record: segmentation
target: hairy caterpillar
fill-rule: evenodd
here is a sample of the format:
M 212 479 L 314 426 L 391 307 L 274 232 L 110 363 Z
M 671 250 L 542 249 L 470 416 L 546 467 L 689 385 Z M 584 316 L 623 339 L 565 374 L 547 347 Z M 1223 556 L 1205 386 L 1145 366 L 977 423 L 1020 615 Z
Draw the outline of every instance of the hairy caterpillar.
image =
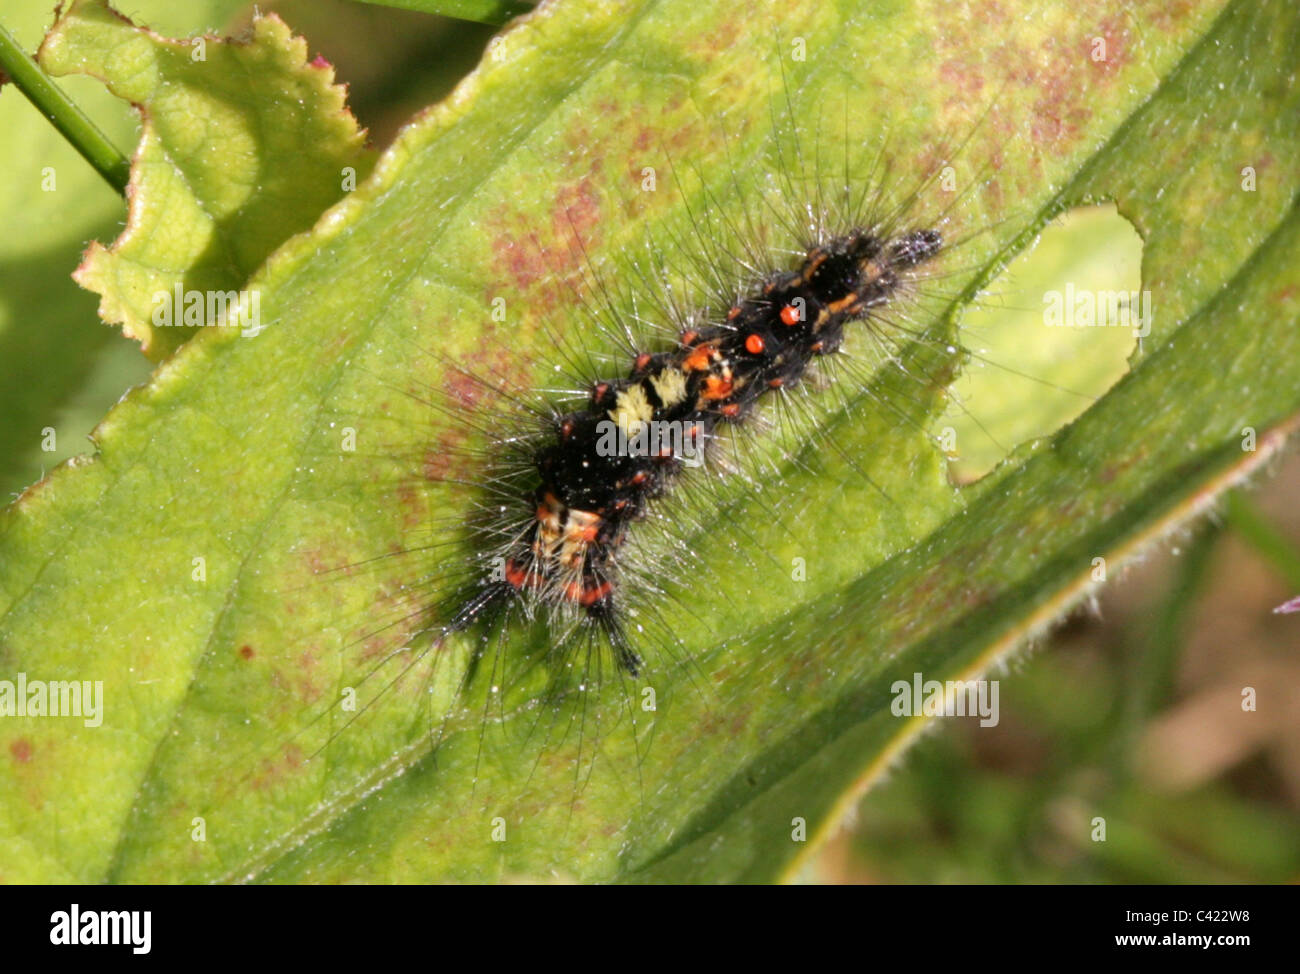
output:
M 905 426 L 916 389 L 932 389 L 970 350 L 915 318 L 917 299 L 950 300 L 934 283 L 954 271 L 932 267 L 982 230 L 945 244 L 943 226 L 966 195 L 936 186 L 958 153 L 937 147 L 932 167 L 902 189 L 881 161 L 882 144 L 858 152 L 825 171 L 806 172 L 823 136 L 814 126 L 793 148 L 769 145 L 773 178 L 762 200 L 742 202 L 742 218 L 693 214 L 689 237 L 651 241 L 647 251 L 604 270 L 590 264 L 582 234 L 571 227 L 568 252 L 579 273 L 555 315 L 577 315 L 590 325 L 575 336 L 546 326 L 562 387 L 518 388 L 416 343 L 422 354 L 445 368 L 441 384 L 407 393 L 440 420 L 487 436 L 488 446 L 464 449 L 443 439 L 418 453 L 423 483 L 461 483 L 468 468 L 479 502 L 468 515 L 429 524 L 436 542 L 391 552 L 411 565 L 390 615 L 360 624 L 353 645 L 378 642 L 370 701 L 379 699 L 423 663 L 428 671 L 415 679 L 431 686 L 446 641 L 471 630 L 467 682 L 486 658 L 493 672 L 491 692 L 500 706 L 519 669 L 548 671 L 546 682 L 558 693 L 595 690 L 610 676 L 639 677 L 645 666 L 676 658 L 674 618 L 712 578 L 681 537 L 690 532 L 732 533 L 736 567 L 753 570 L 761 556 L 746 550 L 745 526 L 728 520 L 729 484 L 780 485 L 779 467 L 799 450 L 844 455 L 835 441 L 805 433 L 818 408 L 872 409 Z M 869 484 L 883 510 L 894 501 L 852 457 L 845 456 L 852 477 Z M 778 132 L 798 131 L 785 90 L 775 96 Z M 503 646 L 531 627 L 531 650 L 520 663 Z M 936 356 L 924 373 L 903 358 L 909 344 Z M 368 560 L 327 567 L 325 574 L 365 572 Z M 762 455 L 753 443 L 768 439 L 777 426 L 785 441 Z M 434 545 L 450 552 L 436 571 L 424 568 Z M 902 388 L 881 392 L 881 371 L 898 373 Z M 786 498 L 774 516 L 797 510 L 797 498 Z M 678 180 L 703 178 L 688 166 Z
M 949 308 L 971 284 L 959 261 L 982 267 L 998 249 L 998 210 L 985 205 L 985 178 L 944 147 L 946 127 L 935 126 L 925 151 L 898 154 L 880 128 L 861 134 L 859 110 L 802 101 L 796 79 L 774 83 L 769 117 L 722 125 L 696 118 L 715 143 L 710 156 L 648 144 L 626 183 L 595 178 L 602 147 L 571 153 L 541 171 L 558 182 L 555 224 L 511 228 L 496 287 L 473 294 L 460 313 L 482 326 L 455 330 L 427 312 L 347 362 L 352 382 L 329 402 L 317 451 L 305 458 L 293 502 L 331 527 L 283 548 L 303 567 L 301 584 L 276 590 L 283 607 L 270 627 L 234 633 L 235 666 L 276 691 L 255 706 L 289 729 L 269 756 L 235 762 L 258 788 L 290 789 L 285 808 L 332 814 L 400 774 L 412 789 L 437 773 L 483 784 L 474 801 L 484 814 L 529 792 L 530 767 L 562 762 L 581 786 L 556 798 L 564 806 L 585 789 L 597 753 L 613 755 L 596 787 L 621 789 L 637 804 L 640 768 L 661 715 L 701 686 L 701 721 L 732 718 L 714 694 L 736 661 L 798 663 L 810 650 L 751 637 L 746 616 L 765 621 L 835 591 L 857 568 L 819 555 L 847 544 L 901 551 L 926 525 L 896 514 L 909 491 L 933 492 L 942 458 L 932 436 L 935 408 L 970 349 L 957 335 Z M 777 348 L 786 328 L 802 336 L 798 351 L 752 385 L 753 402 L 705 396 L 704 470 L 686 470 L 615 543 L 597 549 L 618 559 L 619 632 L 581 603 L 607 579 L 583 566 L 569 580 L 551 566 L 535 586 L 512 584 L 545 530 L 544 558 L 589 544 L 553 504 L 538 518 L 538 489 L 562 479 L 538 468 L 543 450 L 559 448 L 564 419 L 575 414 L 590 425 L 620 413 L 617 393 L 639 387 L 654 420 L 671 421 L 650 378 L 679 373 L 698 407 L 709 380 L 725 385 L 724 365 Z M 496 726 L 544 729 L 517 756 L 498 746 Z M 810 332 L 824 307 L 852 297 L 821 321 L 842 354 L 817 355 Z M 833 258 L 849 258 L 847 276 L 819 291 L 809 279 Z M 660 166 L 659 193 L 637 193 L 643 160 Z M 298 622 L 307 603 L 328 609 L 325 627 Z M 313 818 L 284 812 L 283 828 L 310 834 Z M 984 97 L 958 114 L 968 128 L 988 105 Z M 818 673 L 812 672 L 786 695 L 816 693 Z M 701 344 L 711 349 L 705 369 L 685 368 Z M 813 582 L 790 577 L 794 561 L 810 562 Z M 869 306 L 866 321 L 848 322 L 857 305 Z M 658 748 L 654 766 L 679 753 Z
M 578 609 L 607 635 L 620 666 L 635 677 L 642 661 L 625 636 L 618 599 L 618 553 L 636 522 L 646 517 L 648 506 L 673 487 L 685 467 L 712 438 L 718 424 L 742 422 L 764 397 L 798 385 L 814 358 L 838 352 L 848 323 L 870 318 L 872 311 L 890 301 L 911 271 L 938 254 L 942 235 L 935 229 L 912 230 L 891 238 L 878 227 L 856 227 L 811 246 L 797 270 L 774 273 L 727 310 L 723 319 L 682 333 L 676 349 L 637 353 L 627 378 L 601 379 L 593 385 L 587 409 L 557 415 L 551 420 L 553 438 L 532 453 L 537 485 L 522 499 L 532 500 L 536 511 L 518 541 L 507 542 L 500 579 L 487 582 L 442 628 L 443 635 L 457 631 L 511 599 L 529 599 L 554 609 Z

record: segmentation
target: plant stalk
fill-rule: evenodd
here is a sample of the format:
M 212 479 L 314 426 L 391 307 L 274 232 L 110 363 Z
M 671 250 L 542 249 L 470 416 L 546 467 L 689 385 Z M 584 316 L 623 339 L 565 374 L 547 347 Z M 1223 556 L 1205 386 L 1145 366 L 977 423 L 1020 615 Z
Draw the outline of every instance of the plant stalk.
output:
M 4 27 L 0 25 L 0 68 L 9 79 L 76 149 L 119 195 L 124 195 L 129 177 L 129 161 L 94 124 L 42 70 Z

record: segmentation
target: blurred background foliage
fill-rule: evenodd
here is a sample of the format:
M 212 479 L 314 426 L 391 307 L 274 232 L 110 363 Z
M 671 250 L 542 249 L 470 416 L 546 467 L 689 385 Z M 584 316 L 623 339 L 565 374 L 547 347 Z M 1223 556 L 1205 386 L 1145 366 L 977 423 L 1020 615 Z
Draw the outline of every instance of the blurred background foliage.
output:
M 1300 592 L 1300 458 L 1289 456 L 1254 489 L 1234 492 L 1213 518 L 1149 554 L 1001 675 L 1001 723 L 982 729 L 974 718 L 943 720 L 859 806 L 853 821 L 803 871 L 804 880 L 824 882 L 1295 882 L 1300 876 L 1300 617 L 1270 611 Z M 136 346 L 97 321 L 94 300 L 68 277 L 89 239 L 111 240 L 119 230 L 125 207 L 12 89 L 0 96 L 0 122 L 29 145 L 6 153 L 0 176 L 10 188 L 4 210 L 28 214 L 0 254 L 0 492 L 11 498 L 62 459 L 91 449 L 86 437 L 116 398 L 151 372 Z M 271 0 L 258 6 L 276 12 L 336 67 L 354 113 L 376 147 L 385 147 L 409 116 L 445 95 L 478 62 L 493 27 L 345 0 Z M 143 0 L 126 8 L 137 20 L 178 35 L 216 28 L 235 33 L 250 19 L 251 7 L 227 0 L 176 7 Z M 135 143 L 133 116 L 87 78 L 60 81 L 125 152 Z M 52 3 L 16 0 L 5 7 L 4 22 L 30 52 L 53 17 Z M 31 190 L 54 157 L 80 204 L 72 215 Z M 36 383 L 27 371 L 42 348 L 58 348 L 59 372 Z M 59 450 L 40 452 L 40 428 L 59 429 Z M 1260 710 L 1244 713 L 1239 704 L 1244 686 L 1257 691 Z M 1088 840 L 1095 817 L 1106 819 L 1106 841 Z
M 1254 490 L 1236 490 L 1215 516 L 1157 550 L 1103 590 L 1097 602 L 1080 610 L 1000 679 L 1001 723 L 982 729 L 975 718 L 949 719 L 906 754 L 903 765 L 860 803 L 853 825 L 824 848 L 803 878 L 823 882 L 1188 883 L 1290 883 L 1300 880 L 1300 664 L 1296 651 L 1300 617 L 1271 611 L 1300 591 L 1300 457 L 1291 454 Z M 1244 713 L 1240 702 L 1244 687 L 1256 690 L 1259 710 Z M 1106 819 L 1106 841 L 1089 839 L 1095 817 Z

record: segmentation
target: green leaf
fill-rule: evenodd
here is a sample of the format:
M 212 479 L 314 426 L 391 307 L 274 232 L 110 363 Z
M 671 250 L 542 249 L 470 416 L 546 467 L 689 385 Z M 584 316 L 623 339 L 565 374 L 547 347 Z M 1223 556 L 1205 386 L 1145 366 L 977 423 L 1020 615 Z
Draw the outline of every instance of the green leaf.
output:
M 367 3 L 410 10 L 491 25 L 503 24 L 512 18 L 531 11 L 534 4 L 525 0 L 361 0 Z
M 103 405 L 79 423 L 72 421 L 80 412 L 78 391 L 106 376 L 116 376 L 106 402 L 112 403 L 125 388 L 148 375 L 143 360 L 138 365 L 113 347 L 113 333 L 99 324 L 94 315 L 94 298 L 76 285 L 70 276 L 88 239 L 111 237 L 126 210 L 123 203 L 39 112 L 13 88 L 0 89 L 0 130 L 17 150 L 0 154 L 0 216 L 7 231 L 0 241 L 0 416 L 0 497 L 7 499 L 54 465 L 87 448 L 84 439 L 71 431 L 90 428 L 103 412 Z M 72 77 L 59 84 L 118 147 L 128 148 L 134 140 L 136 125 L 133 109 L 109 95 L 96 80 Z M 167 0 L 140 0 L 131 8 L 145 18 L 165 17 L 173 30 L 193 30 L 224 22 L 244 4 L 239 0 L 215 0 L 186 4 L 182 12 Z M 0 20 L 26 51 L 35 51 L 54 14 L 49 0 L 8 0 Z M 56 431 L 55 451 L 40 448 L 50 427 Z
M 970 677 L 1003 659 L 1090 589 L 1099 556 L 1113 578 L 1127 556 L 1198 511 L 1278 448 L 1300 414 L 1300 295 L 1291 261 L 1297 241 L 1295 92 L 1289 81 L 1299 14 L 1282 2 L 1172 11 L 1156 0 L 1107 14 L 1075 2 L 990 33 L 977 14 L 937 1 L 903 9 L 864 3 L 774 5 L 735 16 L 713 5 L 666 0 L 618 5 L 556 3 L 517 23 L 458 93 L 405 131 L 364 185 L 270 258 L 252 280 L 271 326 L 255 337 L 207 328 L 104 421 L 95 463 L 59 471 L 8 513 L 0 529 L 0 668 L 32 678 L 103 680 L 104 726 L 50 718 L 0 721 L 0 855 L 10 880 L 155 881 L 381 881 L 570 876 L 585 880 L 767 880 L 786 876 L 927 722 L 891 715 L 894 681 Z M 818 433 L 761 437 L 755 457 L 781 466 L 763 488 L 732 480 L 725 513 L 685 539 L 699 559 L 688 602 L 664 607 L 680 649 L 648 644 L 649 672 L 638 686 L 562 678 L 563 695 L 537 703 L 552 674 L 537 666 L 494 695 L 494 660 L 520 660 L 532 634 L 515 633 L 472 674 L 459 706 L 440 723 L 475 644 L 467 635 L 427 658 L 391 654 L 418 626 L 412 599 L 445 598 L 466 555 L 454 531 L 478 497 L 457 479 L 455 446 L 488 442 L 420 402 L 457 377 L 448 359 L 525 387 L 553 384 L 556 332 L 575 342 L 589 325 L 569 290 L 587 262 L 616 276 L 646 241 L 689 241 L 694 220 L 724 236 L 771 174 L 771 137 L 781 129 L 785 92 L 804 127 L 827 132 L 827 158 L 838 158 L 845 131 L 870 148 L 887 127 L 893 171 L 928 173 L 950 133 L 974 132 L 955 165 L 982 189 L 954 212 L 955 229 L 978 230 L 948 288 L 974 291 L 1064 206 L 1110 198 L 1144 237 L 1143 286 L 1152 290 L 1157 322 L 1126 378 L 1066 429 L 1017 453 L 972 487 L 952 488 L 927 428 L 943 413 L 953 304 L 923 307 L 939 344 L 917 343 L 902 354 L 911 374 L 883 370 L 850 410 L 825 395 L 811 416 Z M 678 190 L 638 195 L 644 166 L 678 177 Z M 450 479 L 411 479 L 428 464 L 450 464 Z M 336 705 L 352 686 L 365 708 L 350 716 Z M 492 297 L 506 297 L 507 324 L 491 321 Z M 807 581 L 791 582 L 792 558 L 807 560 Z M 639 710 L 643 686 L 656 690 L 657 710 Z M 343 427 L 357 430 L 357 452 L 340 448 Z M 1257 431 L 1256 450 L 1242 452 L 1242 428 Z M 807 821 L 808 842 L 791 841 L 796 818 Z M 1242 190 L 1244 166 L 1258 173 L 1256 190 Z
M 76 275 L 77 282 L 101 295 L 100 316 L 140 342 L 149 358 L 161 360 L 192 335 L 196 326 L 159 325 L 163 302 L 179 288 L 181 295 L 237 292 L 277 245 L 306 229 L 370 168 L 371 160 L 328 64 L 308 63 L 306 43 L 273 14 L 254 19 L 251 39 L 238 43 L 208 36 L 172 41 L 137 27 L 111 10 L 103 0 L 76 0 L 56 24 L 41 47 L 39 62 L 50 74 L 87 73 L 104 81 L 112 92 L 140 107 L 142 137 L 134 160 L 127 229 L 111 248 L 92 245 Z M 183 302 L 172 302 L 172 317 L 180 319 Z

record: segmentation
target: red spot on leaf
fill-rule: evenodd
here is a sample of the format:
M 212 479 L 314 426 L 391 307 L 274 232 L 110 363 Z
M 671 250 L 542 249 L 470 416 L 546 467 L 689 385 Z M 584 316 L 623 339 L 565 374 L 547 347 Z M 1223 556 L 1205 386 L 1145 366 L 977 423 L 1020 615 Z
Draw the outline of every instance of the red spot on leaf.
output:
M 939 72 L 945 91 L 960 91 L 967 97 L 978 95 L 984 88 L 984 79 L 982 73 L 965 58 L 950 58 L 941 65 Z
M 288 776 L 288 774 L 303 766 L 304 760 L 303 752 L 297 745 L 289 744 L 284 749 L 282 758 L 278 761 L 267 760 L 262 763 L 261 770 L 253 777 L 251 784 L 253 789 L 260 791 Z
M 422 468 L 422 474 L 427 481 L 438 482 L 445 480 L 452 469 L 451 455 L 442 450 L 431 448 L 426 452 Z

